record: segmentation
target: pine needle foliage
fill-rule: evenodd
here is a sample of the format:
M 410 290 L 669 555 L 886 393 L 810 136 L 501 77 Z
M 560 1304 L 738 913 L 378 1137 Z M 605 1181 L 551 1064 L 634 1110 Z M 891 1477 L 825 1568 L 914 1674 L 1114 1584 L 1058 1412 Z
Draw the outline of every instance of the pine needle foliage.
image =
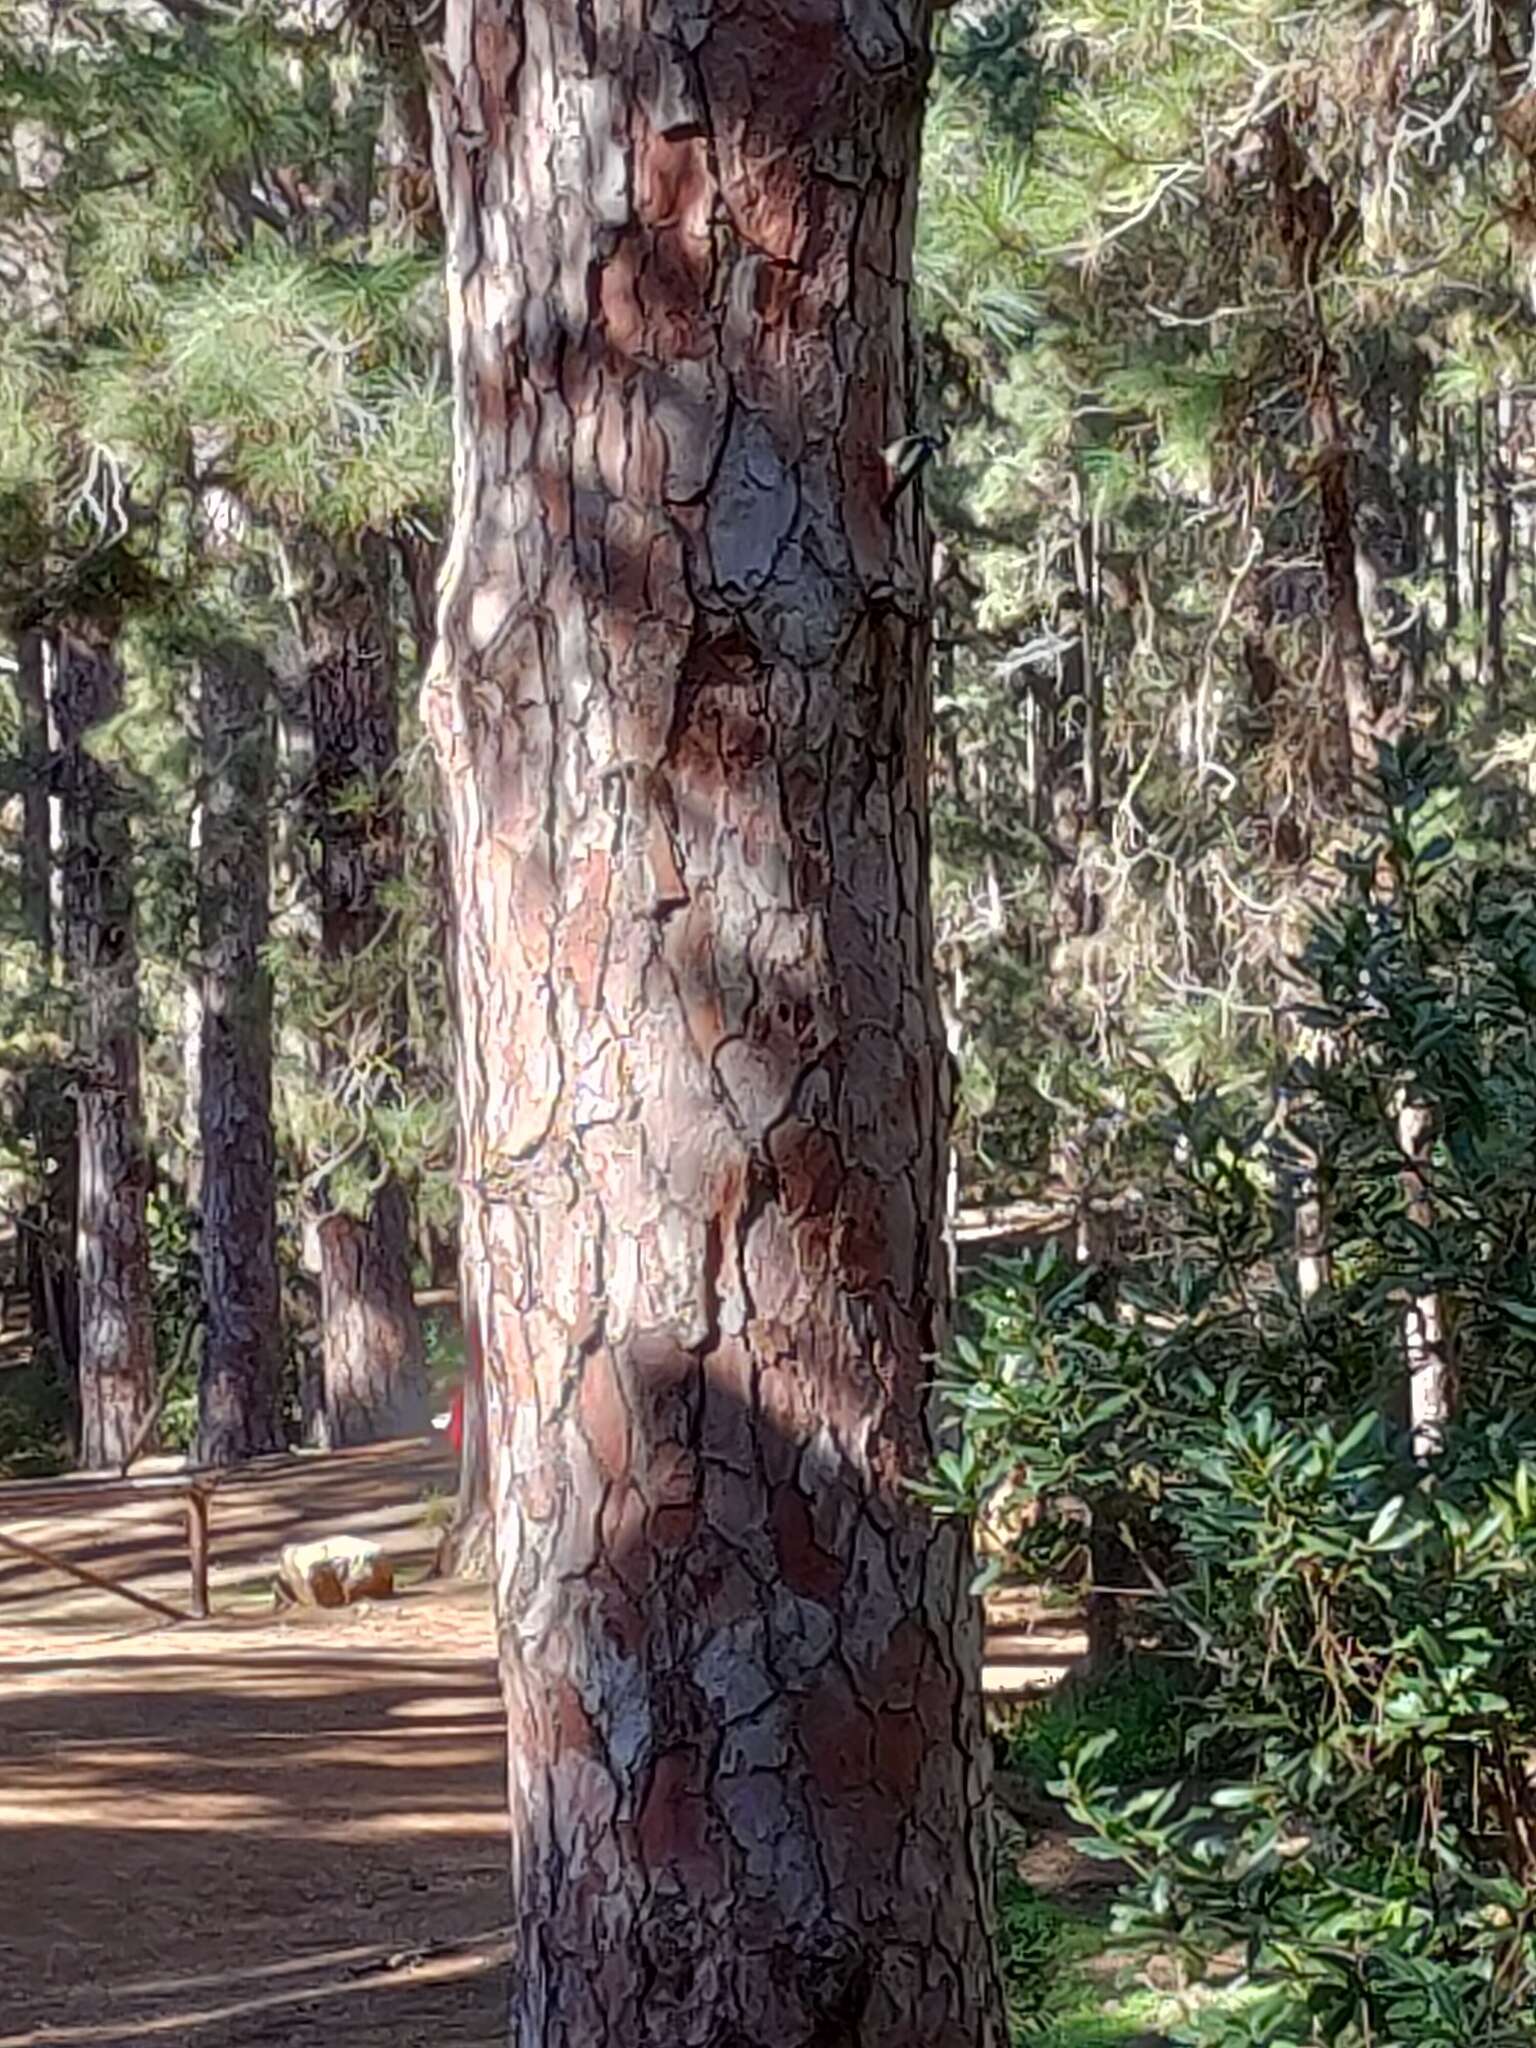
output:
M 940 593 L 946 669 L 943 920 L 968 976 L 963 1057 L 1014 1077 L 961 1132 L 981 1187 L 1030 1186 L 1078 1122 L 1091 1121 L 1126 1054 L 1200 1013 L 1237 1066 L 1310 910 L 1325 900 L 1362 805 L 1357 768 L 1379 740 L 1435 729 L 1481 749 L 1494 725 L 1525 730 L 1536 711 L 1512 650 L 1530 640 L 1535 142 L 1525 85 L 1528 32 L 1502 8 L 1295 6 L 1276 0 L 1040 0 L 1039 6 L 983 5 L 945 15 L 927 144 L 918 274 L 929 316 L 932 404 L 949 437 L 929 495 L 947 558 Z M 1053 998 L 999 1025 L 983 956 L 1001 948 L 1035 963 L 1025 982 Z M 1360 612 L 1364 650 L 1349 655 L 1374 728 L 1345 759 L 1345 599 Z M 1074 1111 L 1060 1107 L 1062 1033 L 1075 1048 Z M 979 833 L 991 842 L 980 885 L 972 851 Z M 999 753 L 995 733 L 1023 722 L 1024 734 Z M 1013 1159 L 1010 1183 L 980 1161 Z

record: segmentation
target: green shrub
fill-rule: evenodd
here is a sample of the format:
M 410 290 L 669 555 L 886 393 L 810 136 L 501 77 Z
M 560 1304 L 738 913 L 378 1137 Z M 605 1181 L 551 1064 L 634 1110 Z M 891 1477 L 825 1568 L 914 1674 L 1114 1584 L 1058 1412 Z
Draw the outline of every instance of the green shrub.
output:
M 463 1376 L 466 1370 L 466 1355 L 459 1309 L 455 1306 L 451 1308 L 437 1308 L 424 1313 L 421 1322 L 425 1358 L 431 1386 L 436 1390 L 449 1391 Z
M 1182 1956 L 1195 1976 L 1237 1952 L 1255 1996 L 1211 2015 L 1206 2032 L 1218 2048 L 1512 2048 L 1536 2043 L 1536 1048 L 1536 868 L 1527 852 L 1480 839 L 1478 802 L 1419 744 L 1384 762 L 1385 813 L 1300 963 L 1304 992 L 1272 1074 L 1218 1095 L 1168 1091 L 1163 1174 L 1148 1194 L 1155 1257 L 1115 1274 L 1085 1274 L 1039 1257 L 996 1270 L 974 1300 L 949 1383 L 962 1441 L 941 1460 L 933 1497 L 961 1509 L 1033 1499 L 1042 1510 L 1017 1563 L 1037 1577 L 1076 1580 L 1112 1537 L 1137 1588 L 1136 1637 L 1186 1667 L 1203 1709 L 1184 1746 L 1197 1783 L 1123 1792 L 1135 1760 L 1113 1723 L 1084 1734 L 1063 1760 L 1071 1810 L 1133 1874 L 1116 1931 Z M 1438 1433 L 1411 1432 L 1405 1318 L 1433 1297 L 1457 1391 Z M 1320 1201 L 1330 1265 L 1320 1293 L 1301 1284 L 1295 1215 L 1301 1192 Z M 1404 1150 L 1404 1103 L 1430 1135 Z
M 1184 1758 L 1186 1736 L 1198 1717 L 1197 1705 L 1189 1697 L 1189 1675 L 1178 1667 L 1150 1658 L 1132 1658 L 1102 1674 L 1074 1674 L 1023 1708 L 1008 1734 L 1006 1755 L 1009 1767 L 1044 1791 L 1058 1781 L 1069 1758 L 1086 1739 L 1108 1732 L 1115 1734 L 1115 1767 L 1133 1783 L 1175 1772 Z
M 0 1478 L 19 1479 L 53 1476 L 69 1468 L 69 1416 L 67 1399 L 55 1373 L 39 1362 L 6 1369 L 0 1376 Z
M 1011 2029 L 1016 2039 L 1037 2042 L 1049 2036 L 1080 2000 L 1080 1987 L 1074 1983 L 1072 1964 L 1094 1949 L 1102 1937 L 1040 1894 L 1015 1873 L 1005 1870 L 1000 1877 L 997 1902 L 998 1953 L 1008 2004 Z

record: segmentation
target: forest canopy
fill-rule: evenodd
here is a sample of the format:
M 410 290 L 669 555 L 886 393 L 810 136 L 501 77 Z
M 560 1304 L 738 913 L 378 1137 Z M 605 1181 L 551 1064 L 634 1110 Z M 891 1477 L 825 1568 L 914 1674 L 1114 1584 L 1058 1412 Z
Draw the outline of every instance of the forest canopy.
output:
M 991 2048 L 999 2029 L 973 1595 L 1007 1588 L 1084 1623 L 1074 1737 L 1001 1732 L 1125 1878 L 1117 1935 L 1223 1992 L 1198 2024 L 1230 2048 L 1503 2048 L 1531 2040 L 1536 1967 L 1532 1166 L 1536 1127 L 1536 32 L 1528 4 L 1041 0 L 623 10 L 501 0 L 11 0 L 0 49 L 0 1477 L 130 1469 L 156 1451 L 210 1468 L 418 1435 L 455 1391 L 466 1445 L 444 1566 L 485 1565 L 496 1523 L 520 1911 L 545 1943 L 514 1995 L 523 2042 L 579 2039 L 572 2012 L 759 2043 Z M 1003 1868 L 1002 1948 L 1016 2031 L 1052 2039 L 1044 1977 L 1072 1943 Z M 657 1904 L 662 1810 L 690 1815 L 688 1881 Z M 702 1870 L 739 1909 L 705 1926 Z M 602 1884 L 565 1881 L 574 1836 Z

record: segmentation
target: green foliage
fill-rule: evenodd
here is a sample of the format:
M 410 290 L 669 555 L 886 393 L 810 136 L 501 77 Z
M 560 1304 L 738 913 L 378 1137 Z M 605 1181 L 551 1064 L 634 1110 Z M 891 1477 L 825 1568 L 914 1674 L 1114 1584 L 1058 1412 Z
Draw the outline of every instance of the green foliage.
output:
M 1100 1945 L 1096 1931 L 1071 1917 L 1006 1868 L 1000 1875 L 997 1903 L 998 1960 L 1003 1976 L 1014 2040 L 1036 2042 L 1054 2038 L 1057 2026 L 1080 2000 L 1081 1988 L 1072 1981 L 1071 1965 Z
M 1536 1546 L 1531 1467 L 1508 1441 L 1493 1449 L 1497 1475 L 1451 1471 L 1434 1491 L 1408 1474 L 1377 1431 L 1338 1439 L 1327 1423 L 1284 1428 L 1265 1410 L 1227 1420 L 1224 1442 L 1196 1449 L 1175 1495 L 1187 1574 L 1170 1594 L 1166 1616 L 1218 1678 L 1212 1718 L 1243 1754 L 1225 1781 L 1175 1815 L 1171 1799 L 1116 1799 L 1107 1785 L 1114 1761 L 1090 1741 L 1068 1769 L 1074 1807 L 1144 1880 L 1120 1914 L 1121 1931 L 1181 1938 L 1198 1957 L 1242 1941 L 1265 1996 L 1223 2040 L 1486 2045 L 1531 2039 L 1536 1889 L 1520 1835 L 1529 1798 L 1523 1759 L 1536 1719 L 1531 1673 L 1536 1621 L 1530 1589 Z
M 172 1440 L 186 1439 L 194 1403 L 191 1316 L 196 1252 L 181 1230 L 196 1141 L 195 1022 L 189 1041 L 187 991 L 198 975 L 197 819 L 204 754 L 195 678 L 210 646 L 257 648 L 281 764 L 274 800 L 272 933 L 285 1243 L 321 1180 L 340 1202 L 362 1205 L 386 1163 L 440 1210 L 451 1197 L 439 891 L 432 865 L 434 790 L 410 711 L 421 650 L 400 567 L 386 560 L 378 599 L 411 760 L 391 790 L 408 820 L 406 876 L 386 886 L 388 927 L 344 975 L 318 972 L 313 892 L 306 887 L 304 727 L 313 563 L 406 538 L 423 549 L 440 526 L 449 473 L 448 402 L 441 376 L 443 303 L 437 255 L 406 248 L 392 206 L 393 99 L 402 81 L 367 24 L 314 26 L 264 1 L 232 11 L 76 8 L 46 20 L 30 8 L 0 24 L 0 623 L 9 644 L 31 619 L 85 619 L 112 638 L 126 677 L 125 710 L 90 741 L 132 796 L 145 1117 L 164 1206 L 154 1220 L 157 1339 L 162 1364 L 178 1360 L 165 1415 Z M 0 1075 L 9 1107 L 68 1049 L 70 1004 L 59 962 L 19 944 L 0 975 Z M 41 1151 L 18 1115 L 1 1163 L 20 1193 L 35 1194 Z M 0 917 L 15 926 L 18 805 L 0 835 Z M 14 741 L 9 695 L 0 700 L 5 745 Z
M 997 1895 L 997 1938 L 1012 2040 L 1026 2048 L 1145 2048 L 1165 2038 L 1191 2042 L 1204 2037 L 1201 2026 L 1222 2025 L 1246 2003 L 1243 1991 L 1209 1986 L 1191 1998 L 1121 1985 L 1130 1957 L 1098 1916 L 1072 1910 L 1039 1892 L 1006 1864 L 1000 1872 Z
M 1498 16 L 1436 1 L 1411 10 L 1212 0 L 1194 9 L 1154 0 L 983 0 L 943 17 L 925 152 L 917 272 L 928 321 L 931 406 L 949 439 L 928 491 L 944 551 L 939 587 L 938 923 L 966 1087 L 957 1132 L 967 1190 L 995 1199 L 1062 1179 L 1061 1154 L 1116 1105 L 1103 1085 L 1157 1031 L 1209 1080 L 1244 1076 L 1301 929 L 1329 890 L 1332 853 L 1354 831 L 1357 793 L 1338 756 L 1332 593 L 1320 557 L 1318 465 L 1337 442 L 1376 716 L 1399 704 L 1483 753 L 1493 726 L 1528 759 L 1535 710 L 1525 666 L 1494 655 L 1531 631 L 1529 590 L 1488 537 L 1513 491 L 1531 489 L 1526 419 L 1536 334 L 1523 284 L 1526 157 L 1504 110 Z M 1297 289 L 1297 237 L 1310 235 L 1313 294 Z M 1134 1185 L 1132 1160 L 1102 1162 L 1102 1187 Z
M 434 371 L 441 296 L 435 267 L 402 252 L 351 260 L 264 247 L 168 294 L 152 353 L 135 366 L 135 390 L 152 383 L 171 416 L 157 415 L 158 434 L 179 418 L 184 433 L 216 431 L 226 439 L 228 469 L 252 506 L 347 537 L 370 525 L 381 527 L 442 495 L 449 457 L 447 396 Z M 131 425 L 119 408 L 100 424 Z
M 457 1308 L 423 1313 L 422 1334 L 426 1365 L 433 1388 L 447 1393 L 461 1379 L 466 1369 L 466 1350 L 461 1320 Z
M 1150 1208 L 1144 1258 L 1117 1275 L 1068 1270 L 1047 1256 L 997 1270 L 974 1297 L 951 1388 L 964 1439 L 945 1461 L 938 1489 L 957 1505 L 1035 1498 L 1043 1510 L 1017 1561 L 1037 1578 L 1080 1579 L 1084 1555 L 1110 1530 L 1134 1569 L 1128 1628 L 1179 1667 L 1201 1710 L 1184 1747 L 1189 1785 L 1118 1792 L 1143 1771 L 1112 1725 L 1084 1733 L 1063 1766 L 1073 1810 L 1136 1875 L 1116 1922 L 1124 1937 L 1170 1944 L 1196 1972 L 1240 1948 L 1257 1998 L 1214 2023 L 1214 2041 L 1304 2048 L 1506 2048 L 1536 2038 L 1536 1676 L 1536 1335 L 1529 1220 L 1536 1210 L 1536 863 L 1492 835 L 1499 810 L 1458 781 L 1447 757 L 1416 743 L 1384 758 L 1381 825 L 1307 946 L 1294 1022 L 1311 1036 L 1302 1056 L 1276 1057 L 1274 1091 L 1166 1097 L 1164 1182 Z M 1433 1299 L 1461 1396 L 1439 1444 L 1410 1440 L 1405 1317 Z M 1320 1294 L 1299 1282 L 1294 1205 L 1303 1187 L 1323 1202 L 1331 1276 Z M 1404 1104 L 1429 1134 L 1405 1149 Z
M 1147 1658 L 1130 1658 L 1101 1674 L 1070 1675 L 1057 1688 L 1027 1703 L 1008 1733 L 1007 1764 L 1043 1791 L 1058 1783 L 1071 1756 L 1087 1740 L 1112 1730 L 1115 1736 L 1114 1759 L 1117 1771 L 1133 1783 L 1172 1773 L 1185 1761 L 1185 1738 L 1197 1719 L 1196 1704 L 1190 1700 L 1188 1670 Z
M 67 1469 L 69 1461 L 69 1405 L 57 1373 L 48 1362 L 35 1361 L 0 1371 L 0 1479 L 27 1479 L 53 1476 Z
M 197 1427 L 197 1379 L 199 1343 L 204 1316 L 195 1216 L 174 1190 L 162 1187 L 150 1199 L 147 1206 L 155 1348 L 160 1370 L 171 1374 L 171 1383 L 161 1411 L 160 1438 L 167 1449 L 187 1450 L 194 1443 Z

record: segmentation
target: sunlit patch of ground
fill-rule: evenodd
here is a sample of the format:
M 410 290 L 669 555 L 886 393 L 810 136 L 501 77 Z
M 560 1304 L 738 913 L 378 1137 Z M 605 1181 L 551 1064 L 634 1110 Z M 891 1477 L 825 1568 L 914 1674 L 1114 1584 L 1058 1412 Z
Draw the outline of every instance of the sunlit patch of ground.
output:
M 129 1606 L 28 1563 L 0 1560 L 0 2048 L 417 2048 L 502 2048 L 507 1957 L 503 1734 L 486 1592 L 424 1582 L 436 1532 L 433 1505 L 451 1490 L 452 1474 L 434 1445 L 402 1445 L 330 1458 L 288 1460 L 220 1488 L 213 1501 L 213 1621 L 161 1628 Z M 174 1505 L 151 1500 L 90 1515 L 49 1509 L 16 1532 L 174 1602 L 186 1596 L 186 1556 Z M 274 1610 L 270 1567 L 284 1541 L 342 1531 L 373 1535 L 396 1556 L 400 1598 L 338 1613 Z M 1000 1694 L 1053 1681 L 1080 1651 L 1080 1638 L 1005 1597 L 988 1648 L 988 1679 Z
M 484 1591 L 420 1584 L 435 1539 L 427 1506 L 452 1480 L 435 1448 L 411 1444 L 322 1462 L 306 1459 L 220 1490 L 214 1501 L 214 1621 L 198 1627 L 142 1627 L 135 1610 L 32 1567 L 4 1566 L 0 1589 L 0 2048 L 124 2048 L 137 2041 L 185 2048 L 452 2048 L 503 2043 L 507 1944 L 501 1719 Z M 344 1530 L 373 1534 L 395 1554 L 404 1591 L 397 1601 L 336 1613 L 274 1612 L 268 1588 L 276 1549 L 299 1534 Z M 87 1519 L 55 1515 L 19 1532 L 175 1601 L 186 1587 L 181 1535 L 161 1504 L 148 1504 Z

